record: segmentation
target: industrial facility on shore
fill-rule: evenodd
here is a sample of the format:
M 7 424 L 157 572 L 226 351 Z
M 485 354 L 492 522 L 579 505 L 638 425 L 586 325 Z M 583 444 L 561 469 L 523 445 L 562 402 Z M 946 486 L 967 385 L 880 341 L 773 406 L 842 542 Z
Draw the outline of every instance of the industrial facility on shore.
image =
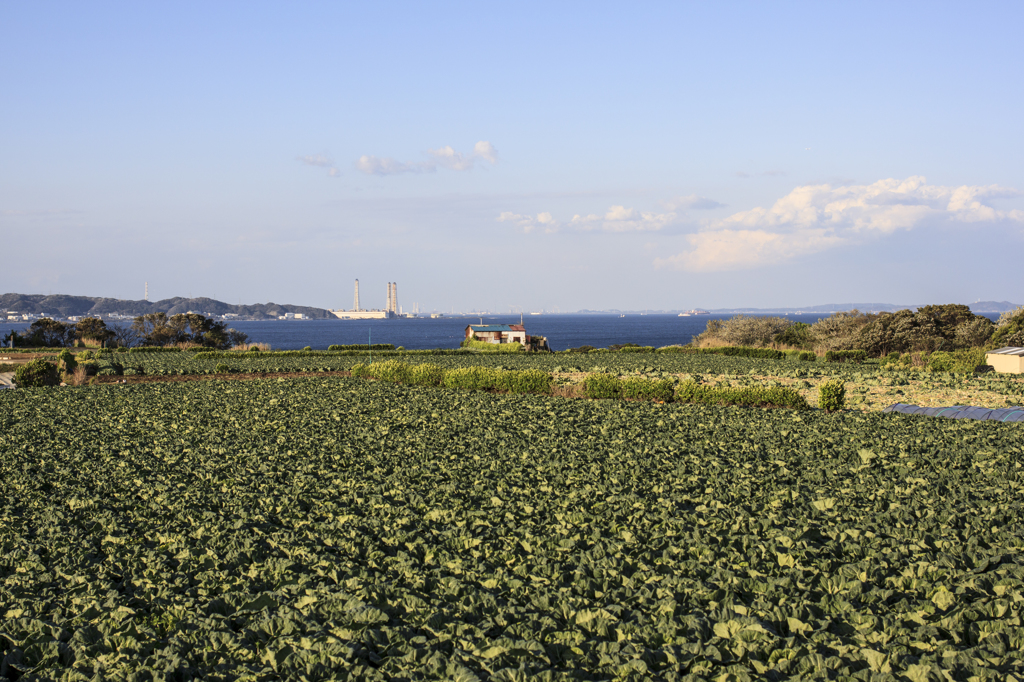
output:
M 387 283 L 387 301 L 385 309 L 361 309 L 360 298 L 359 280 L 356 279 L 354 289 L 354 302 L 353 309 L 349 310 L 340 309 L 329 311 L 336 317 L 342 319 L 391 319 L 401 317 L 417 317 L 417 312 L 404 313 L 398 304 L 397 295 L 397 283 L 391 282 Z

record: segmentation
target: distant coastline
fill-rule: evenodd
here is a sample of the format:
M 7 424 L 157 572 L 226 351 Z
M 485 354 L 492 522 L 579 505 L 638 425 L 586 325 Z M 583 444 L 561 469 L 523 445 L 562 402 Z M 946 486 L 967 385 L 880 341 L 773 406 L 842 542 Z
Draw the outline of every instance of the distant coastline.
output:
M 309 319 L 314 320 L 337 319 L 331 310 L 309 306 L 270 303 L 248 304 L 231 304 L 206 297 L 190 298 L 177 297 L 156 301 L 119 299 L 58 294 L 52 295 L 7 293 L 0 296 L 0 321 L 10 322 L 50 317 L 62 319 L 93 316 L 111 319 L 130 319 L 140 315 L 162 312 L 172 315 L 194 311 L 209 317 L 230 320 L 246 320 Z M 895 304 L 871 302 L 867 303 L 837 303 L 800 307 L 702 309 L 690 306 L 671 309 L 629 309 L 579 310 L 574 312 L 528 311 L 528 314 L 595 315 L 678 315 L 682 313 L 721 315 L 747 314 L 752 315 L 825 314 L 856 309 L 863 312 L 893 312 L 903 309 L 916 309 L 925 304 Z M 968 304 L 974 313 L 983 314 L 1001 313 L 1015 309 L 1020 305 L 1006 301 L 979 301 Z M 471 317 L 481 315 L 505 315 L 502 311 L 453 311 L 444 313 L 446 317 Z M 420 316 L 429 316 L 429 311 L 424 311 Z

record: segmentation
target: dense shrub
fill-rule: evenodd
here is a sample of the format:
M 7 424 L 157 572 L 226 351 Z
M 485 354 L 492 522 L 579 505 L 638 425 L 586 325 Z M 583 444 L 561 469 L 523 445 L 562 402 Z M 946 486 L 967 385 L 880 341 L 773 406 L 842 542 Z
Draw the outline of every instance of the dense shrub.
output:
M 795 346 L 801 348 L 808 348 L 812 347 L 814 340 L 811 325 L 801 322 L 797 322 L 779 332 L 774 338 L 773 342 L 780 345 Z
M 523 345 L 518 343 L 492 343 L 472 338 L 466 338 L 460 344 L 460 348 L 465 349 L 478 351 L 504 353 L 514 353 L 524 351 Z
M 616 399 L 621 397 L 622 393 L 622 382 L 616 375 L 603 373 L 588 375 L 584 383 L 584 393 L 588 398 L 597 399 Z
M 545 394 L 550 393 L 553 377 L 549 373 L 536 369 L 529 369 L 525 370 L 495 370 L 495 388 L 512 393 L 523 394 L 527 393 L 538 394 Z
M 1024 305 L 1002 314 L 997 321 L 995 330 L 991 337 L 990 342 L 993 348 L 1010 347 L 1024 347 Z
M 409 383 L 422 386 L 438 386 L 443 385 L 445 370 L 439 366 L 427 363 L 415 364 L 410 367 L 408 379 Z
M 626 344 L 619 347 L 614 346 L 610 346 L 609 349 L 614 351 L 621 352 L 644 353 L 648 353 L 655 352 L 655 348 L 652 346 L 640 346 L 632 344 Z
M 128 349 L 127 353 L 134 354 L 167 353 L 183 352 L 187 349 L 171 346 L 166 347 L 162 346 L 142 346 Z
M 475 390 L 484 390 L 494 388 L 496 381 L 496 373 L 492 368 L 482 367 L 464 367 L 445 371 L 444 386 L 448 388 L 457 388 Z
M 14 381 L 18 387 L 33 387 L 54 386 L 59 383 L 58 367 L 42 359 L 36 359 L 19 367 L 16 371 Z
M 966 349 L 952 352 L 938 351 L 930 354 L 926 368 L 930 372 L 948 372 L 964 374 L 969 374 L 984 370 L 986 366 L 986 352 L 982 349 Z
M 784 407 L 796 409 L 810 409 L 805 400 L 795 389 L 784 387 L 715 387 L 697 384 L 693 382 L 685 382 L 676 389 L 675 401 L 711 405 L 726 405 L 772 407 Z
M 867 352 L 863 350 L 838 350 L 836 351 L 827 351 L 825 355 L 825 361 L 831 363 L 855 363 L 859 364 L 864 362 L 867 358 Z
M 447 370 L 432 364 L 410 364 L 397 360 L 389 360 L 368 365 L 358 364 L 351 369 L 352 376 L 425 386 L 440 386 L 476 390 L 496 390 L 514 393 L 549 393 L 553 378 L 551 374 L 538 369 L 516 370 L 505 370 L 497 368 L 479 367 L 466 367 Z
M 57 366 L 61 375 L 68 376 L 73 374 L 78 365 L 78 363 L 74 355 L 68 349 L 63 349 L 58 356 Z
M 672 353 L 693 354 L 697 354 L 698 349 L 692 346 L 673 345 L 661 347 L 656 349 L 656 353 Z
M 370 365 L 373 372 L 372 376 L 377 379 L 399 383 L 407 383 L 410 376 L 410 365 L 404 362 L 397 360 L 386 360 L 386 361 L 374 363 Z
M 706 327 L 705 331 L 695 337 L 692 342 L 696 345 L 704 343 L 719 343 L 724 342 L 730 345 L 745 346 L 762 346 L 772 342 L 778 335 L 795 324 L 787 318 L 782 317 L 738 315 L 726 320 L 709 320 Z
M 215 372 L 219 374 L 226 373 L 231 373 L 231 368 L 227 365 L 222 363 L 215 366 Z
M 574 348 L 569 348 L 564 351 L 566 353 L 587 353 L 596 349 L 592 346 L 588 345 L 584 345 Z
M 671 402 L 674 396 L 674 383 L 671 379 L 657 380 L 652 380 L 640 378 L 630 378 L 621 381 L 621 398 L 635 400 L 643 400 L 665 402 Z
M 855 309 L 850 311 L 837 312 L 827 318 L 823 318 L 811 325 L 810 335 L 814 338 L 815 347 L 821 351 L 859 348 L 859 337 L 861 329 L 871 322 L 875 316 L 862 313 Z
M 830 379 L 819 384 L 819 397 L 818 404 L 819 408 L 828 412 L 833 412 L 843 409 L 845 405 L 845 382 L 838 379 Z

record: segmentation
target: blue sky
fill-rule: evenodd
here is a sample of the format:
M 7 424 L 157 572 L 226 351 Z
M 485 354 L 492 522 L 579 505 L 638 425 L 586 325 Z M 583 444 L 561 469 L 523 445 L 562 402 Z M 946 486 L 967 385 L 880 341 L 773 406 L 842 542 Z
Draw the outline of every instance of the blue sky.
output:
M 227 3 L 4 3 L 0 5 L 0 227 L 6 258 L 0 273 L 0 291 L 141 298 L 146 280 L 153 299 L 188 294 L 236 302 L 274 302 L 349 308 L 354 278 L 361 279 L 364 305 L 383 306 L 387 281 L 397 281 L 405 309 L 575 309 L 797 306 L 850 301 L 909 303 L 1024 299 L 1024 178 L 1022 5 L 1018 3 Z

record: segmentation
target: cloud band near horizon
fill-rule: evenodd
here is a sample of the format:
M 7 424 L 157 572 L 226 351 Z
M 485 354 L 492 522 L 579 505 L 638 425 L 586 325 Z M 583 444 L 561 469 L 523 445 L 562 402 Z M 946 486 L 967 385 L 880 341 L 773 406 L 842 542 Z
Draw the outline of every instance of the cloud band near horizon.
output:
M 704 223 L 689 220 L 679 209 L 705 209 L 723 207 L 719 202 L 694 195 L 663 202 L 670 211 L 665 213 L 644 212 L 622 206 L 611 206 L 605 214 L 575 215 L 568 221 L 560 221 L 547 212 L 532 215 L 502 212 L 496 220 L 517 225 L 525 232 L 569 230 L 579 232 L 658 232 L 674 226 L 674 231 L 693 230 L 685 236 L 689 248 L 677 254 L 654 259 L 654 267 L 699 272 L 739 270 L 783 263 L 801 257 L 845 246 L 863 243 L 922 226 L 991 223 L 1024 224 L 1024 210 L 1001 211 L 988 203 L 991 199 L 1019 197 L 1020 191 L 995 185 L 953 187 L 928 184 L 922 175 L 902 179 L 883 179 L 871 184 L 820 184 L 799 186 L 767 208 L 758 207 Z

